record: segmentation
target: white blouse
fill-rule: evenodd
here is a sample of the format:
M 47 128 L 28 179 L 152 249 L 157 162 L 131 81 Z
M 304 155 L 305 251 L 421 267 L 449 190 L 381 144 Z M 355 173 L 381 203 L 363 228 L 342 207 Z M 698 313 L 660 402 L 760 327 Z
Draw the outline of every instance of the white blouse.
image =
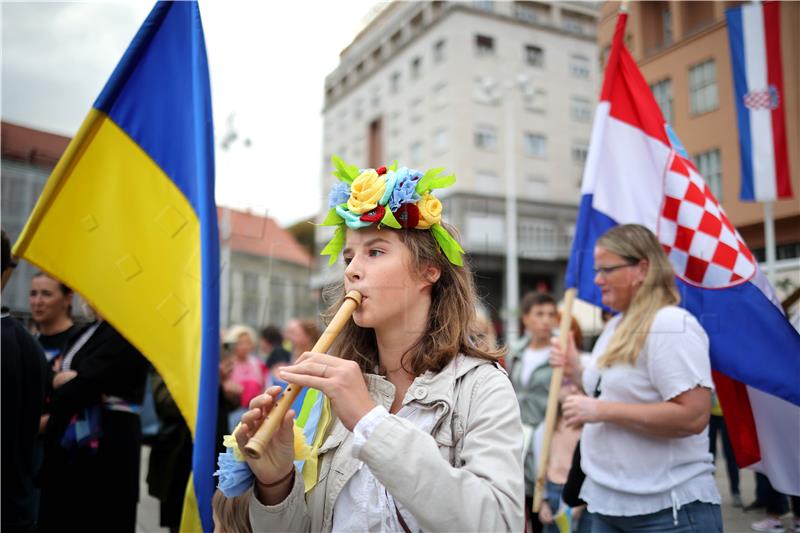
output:
M 584 425 L 581 439 L 581 466 L 586 475 L 580 494 L 591 512 L 615 516 L 628 516 L 648 514 L 672 507 L 674 515 L 682 505 L 696 501 L 720 504 L 720 498 L 713 476 L 714 467 L 710 453 L 707 428 L 700 434 L 679 438 L 668 438 L 649 436 L 614 424 L 601 422 Z M 667 401 L 698 386 L 712 389 L 708 336 L 692 314 L 678 307 L 670 306 L 658 311 L 635 365 L 618 364 L 599 370 L 595 362 L 603 354 L 621 318 L 621 314 L 610 320 L 597 342 L 589 365 L 583 373 L 583 389 L 591 396 L 599 382 L 600 400 L 630 403 L 655 403 Z
M 358 470 L 348 481 L 337 498 L 334 507 L 332 532 L 402 532 L 403 528 L 396 516 L 399 511 L 409 531 L 414 532 L 422 531 L 417 521 L 386 489 L 374 476 L 366 464 L 360 461 Z M 374 429 L 390 413 L 382 406 L 376 406 L 356 424 L 351 452 L 355 458 Z M 407 405 L 402 407 L 396 416 L 407 419 L 424 432 L 431 433 L 435 419 L 435 411 L 418 405 Z

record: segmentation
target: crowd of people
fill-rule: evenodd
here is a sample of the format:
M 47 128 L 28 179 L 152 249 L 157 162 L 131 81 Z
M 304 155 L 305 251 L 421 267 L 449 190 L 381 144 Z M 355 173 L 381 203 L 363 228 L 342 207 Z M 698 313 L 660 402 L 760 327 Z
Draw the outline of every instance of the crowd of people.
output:
M 563 531 L 563 524 L 578 532 L 677 531 L 722 531 L 721 500 L 714 478 L 715 432 L 726 436 L 713 396 L 708 337 L 699 322 L 680 306 L 673 271 L 655 235 L 640 225 L 615 226 L 596 242 L 593 270 L 609 319 L 589 352 L 575 319 L 565 346 L 553 337 L 560 319 L 556 298 L 542 291 L 524 295 L 519 308 L 525 335 L 507 350 L 498 344 L 476 292 L 469 265 L 459 257 L 455 228 L 440 222 L 430 204 L 396 214 L 415 231 L 374 227 L 376 206 L 389 205 L 392 195 L 353 182 L 353 191 L 366 191 L 376 205 L 348 201 L 342 212 L 344 277 L 331 291 L 327 322 L 350 290 L 358 290 L 364 299 L 327 354 L 310 351 L 321 332 L 316 319 L 294 319 L 283 327 L 235 325 L 223 332 L 219 391 L 218 450 L 222 452 L 222 436 L 233 431 L 240 448 L 252 437 L 287 382 L 318 389 L 330 400 L 333 419 L 319 452 L 317 477 L 312 487 L 296 469 L 293 419 L 298 407 L 289 410 L 261 459 L 245 458 L 256 479 L 243 497 L 214 496 L 214 519 L 218 531 Z M 30 302 L 35 335 L 5 313 L 2 320 L 3 528 L 10 531 L 103 530 L 135 531 L 142 435 L 139 417 L 148 388 L 152 393 L 161 428 L 152 443 L 147 481 L 150 493 L 160 500 L 161 525 L 175 532 L 180 522 L 184 489 L 191 470 L 192 436 L 164 383 L 143 356 L 94 309 L 89 322 L 78 326 L 72 316 L 72 290 L 48 274 L 39 272 L 31 281 Z M 554 432 L 546 437 L 543 425 L 555 368 L 563 368 Z M 752 526 L 759 531 L 778 531 L 773 519 L 784 503 L 774 492 L 763 491 L 771 517 Z M 732 501 L 741 506 L 737 471 L 725 443 Z M 543 488 L 536 483 L 545 438 L 551 438 Z M 390 183 L 399 188 L 416 177 L 409 171 Z M 13 266 L 3 235 L 3 271 Z M 361 174 L 371 179 L 388 173 L 384 167 Z M 531 511 L 535 497 L 543 499 L 538 514 Z

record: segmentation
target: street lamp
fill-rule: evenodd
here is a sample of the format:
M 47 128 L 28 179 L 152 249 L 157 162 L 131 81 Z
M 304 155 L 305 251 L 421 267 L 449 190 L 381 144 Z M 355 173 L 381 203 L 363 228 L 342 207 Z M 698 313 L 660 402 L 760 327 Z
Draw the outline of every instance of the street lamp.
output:
M 526 96 L 532 93 L 527 76 L 520 73 L 514 80 L 500 84 L 491 78 L 485 77 L 480 80 L 479 86 L 487 103 L 498 103 L 503 99 L 499 93 L 505 92 L 505 101 L 506 151 L 505 155 L 506 183 L 505 216 L 506 237 L 505 284 L 505 341 L 508 346 L 516 341 L 519 335 L 517 314 L 518 310 L 519 287 L 518 248 L 517 223 L 518 221 L 516 184 L 517 180 L 516 159 L 516 129 L 514 88 Z

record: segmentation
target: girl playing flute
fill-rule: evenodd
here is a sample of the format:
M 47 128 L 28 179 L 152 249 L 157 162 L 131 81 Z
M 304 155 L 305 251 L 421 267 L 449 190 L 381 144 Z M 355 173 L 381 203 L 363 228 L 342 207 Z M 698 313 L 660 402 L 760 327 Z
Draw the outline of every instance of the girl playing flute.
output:
M 331 192 L 331 210 L 325 223 L 337 227 L 333 240 L 322 252 L 336 258 L 341 250 L 346 270 L 332 312 L 339 307 L 347 290 L 358 290 L 363 296 L 362 303 L 333 345 L 330 354 L 305 352 L 294 365 L 281 368 L 280 379 L 320 390 L 330 399 L 334 420 L 319 451 L 317 484 L 306 493 L 302 476 L 293 465 L 294 450 L 293 411 L 289 410 L 260 460 L 247 460 L 256 477 L 249 511 L 253 531 L 520 531 L 524 529 L 523 508 L 522 432 L 518 406 L 509 379 L 495 361 L 500 354 L 489 350 L 476 336 L 476 297 L 472 275 L 449 226 L 441 222 L 441 204 L 431 191 L 452 185 L 455 177 L 394 167 L 360 170 L 334 159 L 341 182 Z M 237 435 L 238 447 L 243 448 L 279 395 L 281 388 L 273 387 L 252 401 Z

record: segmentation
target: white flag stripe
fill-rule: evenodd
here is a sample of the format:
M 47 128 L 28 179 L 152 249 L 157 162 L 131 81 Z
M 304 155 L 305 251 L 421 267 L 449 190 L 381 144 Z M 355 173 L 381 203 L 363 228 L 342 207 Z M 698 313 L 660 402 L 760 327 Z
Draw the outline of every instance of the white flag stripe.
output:
M 776 177 L 771 110 L 767 107 L 749 110 L 754 189 L 756 198 L 761 201 L 776 200 Z M 762 5 L 758 3 L 743 6 L 742 15 L 747 85 L 749 91 L 761 91 L 768 89 L 766 46 Z
M 666 169 L 671 150 L 660 141 L 644 134 L 641 130 L 610 116 L 601 119 L 605 124 L 605 131 L 603 135 L 598 135 L 600 141 L 596 146 L 596 151 L 605 155 L 601 163 L 586 168 L 585 181 L 602 183 L 605 185 L 595 190 L 592 204 L 595 209 L 611 216 L 620 224 L 631 223 L 641 224 L 656 232 L 663 195 L 663 175 L 655 176 L 652 168 Z M 608 157 L 609 154 L 619 154 L 619 157 Z M 607 142 L 612 142 L 614 146 L 604 146 Z
M 762 460 L 752 466 L 754 470 L 767 474 L 775 490 L 782 493 L 795 494 L 800 486 L 800 467 L 797 462 L 798 440 L 784 437 L 791 435 L 800 436 L 800 408 L 782 399 L 747 386 L 748 394 L 757 430 L 759 445 L 762 452 Z M 773 428 L 782 428 L 778 432 Z

